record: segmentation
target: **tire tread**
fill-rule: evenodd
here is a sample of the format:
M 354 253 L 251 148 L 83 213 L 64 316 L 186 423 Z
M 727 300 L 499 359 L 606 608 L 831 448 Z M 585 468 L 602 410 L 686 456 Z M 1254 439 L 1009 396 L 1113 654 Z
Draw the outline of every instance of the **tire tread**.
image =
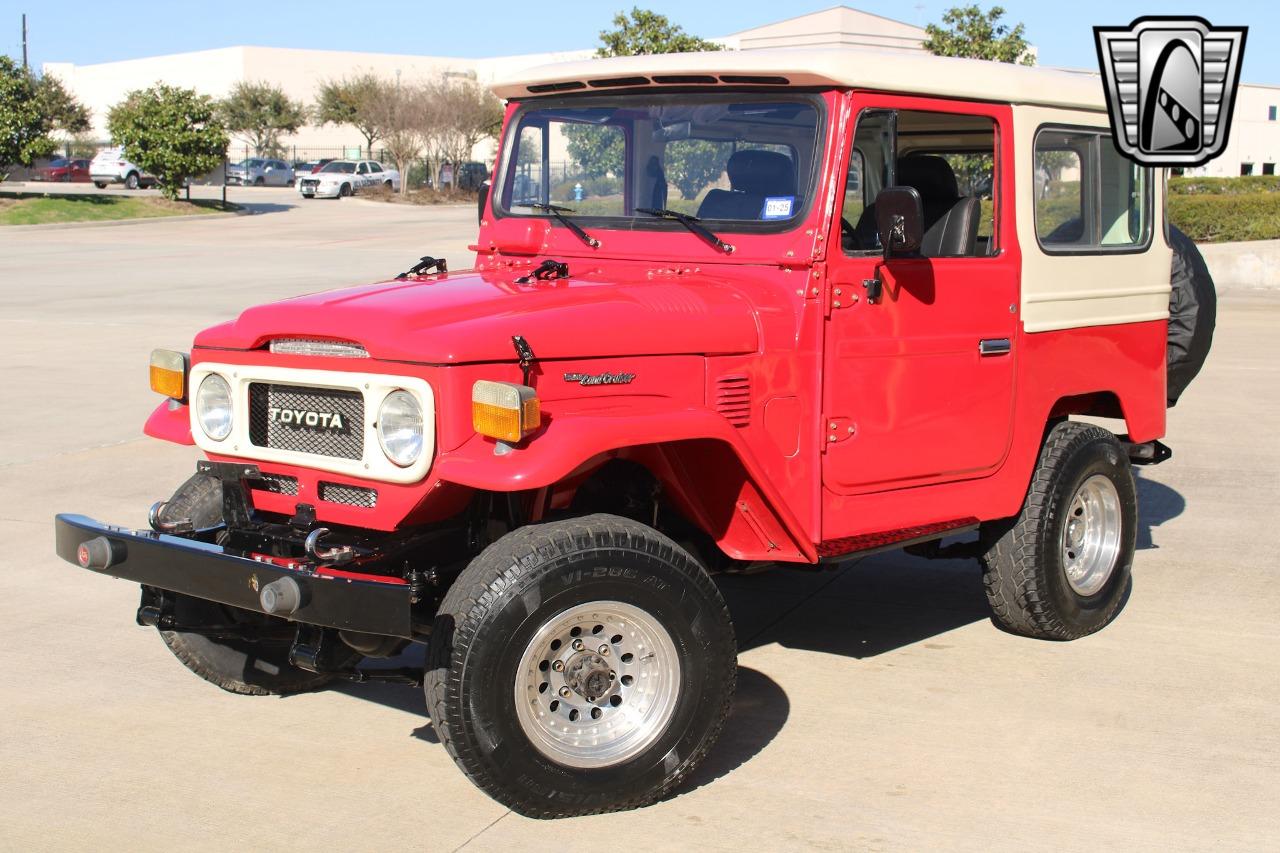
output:
M 719 736 L 730 711 L 736 680 L 736 666 L 726 667 L 724 693 L 727 698 L 717 712 L 707 736 L 656 789 L 594 808 L 563 808 L 544 800 L 527 800 L 513 804 L 512 790 L 495 778 L 470 742 L 456 734 L 462 723 L 457 711 L 462 704 L 456 700 L 462 687 L 462 674 L 457 659 L 483 626 L 489 609 L 499 602 L 505 592 L 548 561 L 575 551 L 604 548 L 640 552 L 682 568 L 689 584 L 698 587 L 721 608 L 713 617 L 731 625 L 728 608 L 706 571 L 678 544 L 644 524 L 617 516 L 598 514 L 520 528 L 487 547 L 451 586 L 440 607 L 437 622 L 443 617 L 453 617 L 454 631 L 451 647 L 432 642 L 423 683 L 433 726 L 448 753 L 473 783 L 494 799 L 517 808 L 525 816 L 546 819 L 595 814 L 636 808 L 652 803 L 677 787 L 705 756 Z M 736 656 L 736 643 L 730 630 L 722 651 L 732 661 Z

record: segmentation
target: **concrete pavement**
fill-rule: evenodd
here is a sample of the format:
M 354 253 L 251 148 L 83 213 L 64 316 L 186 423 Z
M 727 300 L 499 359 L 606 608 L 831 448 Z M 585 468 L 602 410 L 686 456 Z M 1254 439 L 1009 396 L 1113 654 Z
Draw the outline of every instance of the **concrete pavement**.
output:
M 141 437 L 141 424 L 158 400 L 146 387 L 146 355 L 154 346 L 187 347 L 193 334 L 252 303 L 396 274 L 427 253 L 467 266 L 473 210 L 303 201 L 284 191 L 243 189 L 261 215 L 132 227 L 0 234 L 0 323 L 5 404 L 0 413 L 0 641 L 7 652 L 0 690 L 0 848 L 45 849 L 557 849 L 603 842 L 613 849 L 875 849 L 1260 849 L 1276 843 L 1280 786 L 1280 575 L 1268 530 L 1280 505 L 1280 371 L 1274 348 L 1280 294 L 1238 292 L 1223 299 L 1215 348 L 1205 371 L 1170 415 L 1171 462 L 1142 472 L 1142 517 L 1133 596 L 1115 624 L 1096 636 L 1064 645 L 1003 635 L 989 623 L 975 565 L 887 554 L 832 572 L 793 571 L 724 579 L 742 645 L 739 693 L 725 735 L 697 776 L 670 799 L 644 810 L 561 822 L 534 822 L 508 812 L 471 787 L 437 744 L 417 688 L 354 684 L 285 699 L 232 697 L 188 674 L 152 632 L 132 625 L 136 587 L 73 569 L 52 556 L 51 515 L 65 509 L 142 527 L 146 508 L 192 472 L 195 452 Z

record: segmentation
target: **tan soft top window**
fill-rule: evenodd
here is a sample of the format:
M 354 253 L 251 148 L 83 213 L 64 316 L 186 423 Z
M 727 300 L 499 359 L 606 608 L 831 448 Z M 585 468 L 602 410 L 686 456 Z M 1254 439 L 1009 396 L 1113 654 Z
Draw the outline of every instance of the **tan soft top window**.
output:
M 1045 128 L 1036 135 L 1034 181 L 1036 236 L 1042 248 L 1048 253 L 1088 253 L 1112 251 L 1140 251 L 1150 243 L 1151 195 L 1151 170 L 1141 167 L 1119 154 L 1108 131 L 1089 129 Z

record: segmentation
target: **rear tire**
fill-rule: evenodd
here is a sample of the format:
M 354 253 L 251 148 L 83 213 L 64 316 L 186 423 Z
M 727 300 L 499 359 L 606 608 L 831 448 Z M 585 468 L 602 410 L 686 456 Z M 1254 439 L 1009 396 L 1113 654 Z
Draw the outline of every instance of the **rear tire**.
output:
M 517 529 L 483 551 L 451 586 L 434 623 L 425 679 L 428 706 L 437 735 L 463 772 L 493 799 L 529 817 L 554 818 L 633 808 L 652 802 L 680 783 L 711 749 L 728 713 L 736 679 L 736 646 L 726 605 L 705 571 L 672 540 L 641 523 L 615 516 L 600 514 Z
M 95 181 L 94 184 L 98 189 L 104 189 L 108 186 L 106 182 L 101 182 Z
M 1045 439 L 1021 513 L 997 527 L 995 540 L 984 556 L 984 585 L 996 624 L 1014 633 L 1043 639 L 1072 640 L 1096 632 L 1113 620 L 1130 589 L 1137 521 L 1136 491 L 1130 463 L 1116 437 L 1099 426 L 1064 421 L 1054 426 Z
M 199 633 L 161 630 L 160 635 L 169 650 L 190 670 L 203 679 L 229 692 L 246 695 L 288 694 L 316 689 L 329 682 L 333 676 L 311 672 L 291 665 L 288 660 L 291 640 L 238 640 L 215 638 Z M 189 519 L 197 530 L 212 528 L 222 524 L 222 485 L 218 479 L 197 473 L 185 482 L 160 512 L 160 521 Z M 190 626 L 215 625 L 276 626 L 285 620 L 188 596 L 177 596 L 174 616 L 180 624 Z

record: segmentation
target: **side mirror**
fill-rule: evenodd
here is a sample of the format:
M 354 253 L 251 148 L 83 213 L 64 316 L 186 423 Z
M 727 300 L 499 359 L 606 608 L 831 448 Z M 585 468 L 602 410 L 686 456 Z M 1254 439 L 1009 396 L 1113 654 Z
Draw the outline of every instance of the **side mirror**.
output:
M 905 186 L 893 186 L 882 189 L 875 198 L 876 221 L 884 252 L 884 258 L 886 262 L 892 258 L 913 255 L 919 251 L 924 235 L 924 220 L 922 202 L 917 189 Z
M 488 200 L 491 185 L 490 181 L 486 180 L 480 184 L 477 193 L 477 211 L 478 223 L 483 221 L 485 210 Z

